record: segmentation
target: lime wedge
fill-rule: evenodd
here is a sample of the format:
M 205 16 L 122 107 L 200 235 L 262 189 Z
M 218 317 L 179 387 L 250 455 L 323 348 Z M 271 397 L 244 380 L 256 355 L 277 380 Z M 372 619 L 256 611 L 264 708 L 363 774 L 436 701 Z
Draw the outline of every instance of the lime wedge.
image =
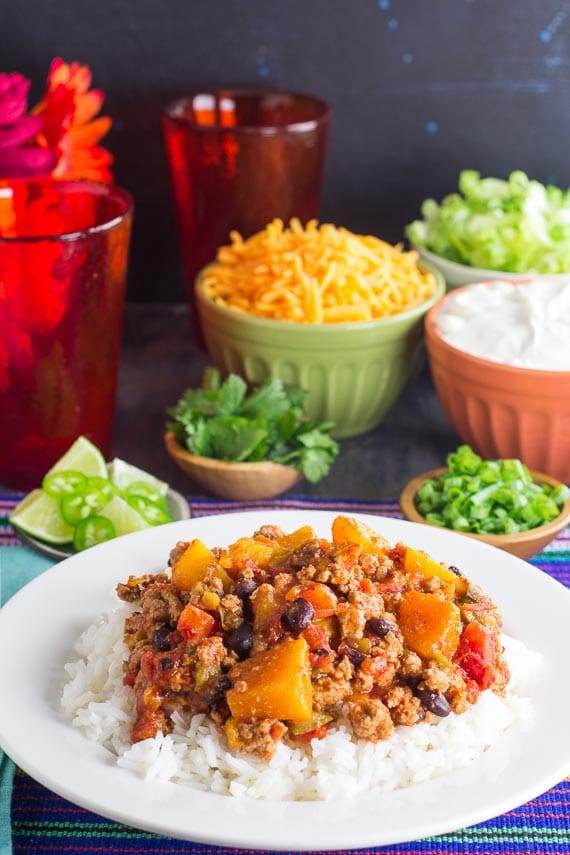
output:
M 97 476 L 107 478 L 107 467 L 103 456 L 97 447 L 84 436 L 80 436 L 71 446 L 68 450 L 54 465 L 49 471 L 46 476 L 62 470 L 75 470 L 87 476 Z
M 35 489 L 26 496 L 16 507 L 10 517 L 10 521 L 13 526 L 20 529 L 24 532 L 48 543 L 59 544 L 71 542 L 73 537 L 73 528 L 65 522 L 60 513 L 59 502 L 45 493 L 40 489 Z
M 114 525 L 117 536 L 148 528 L 151 526 L 144 518 L 121 497 L 115 496 L 97 514 L 111 521 Z
M 162 496 L 166 495 L 168 488 L 168 484 L 143 470 L 118 458 L 114 458 L 107 466 L 108 476 L 113 483 L 121 490 L 126 490 L 129 485 L 135 482 L 143 482 L 148 484 L 153 487 Z

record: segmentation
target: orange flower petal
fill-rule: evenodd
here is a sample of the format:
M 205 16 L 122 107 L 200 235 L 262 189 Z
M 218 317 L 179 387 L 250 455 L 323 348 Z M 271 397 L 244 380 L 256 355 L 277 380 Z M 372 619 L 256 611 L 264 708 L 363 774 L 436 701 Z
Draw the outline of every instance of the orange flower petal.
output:
M 83 95 L 77 96 L 75 100 L 76 106 L 74 121 L 75 124 L 84 124 L 97 115 L 103 103 L 104 97 L 101 90 L 91 90 Z
M 109 117 L 101 117 L 85 125 L 72 125 L 68 132 L 73 146 L 78 145 L 83 147 L 96 145 L 100 140 L 110 129 L 112 123 Z

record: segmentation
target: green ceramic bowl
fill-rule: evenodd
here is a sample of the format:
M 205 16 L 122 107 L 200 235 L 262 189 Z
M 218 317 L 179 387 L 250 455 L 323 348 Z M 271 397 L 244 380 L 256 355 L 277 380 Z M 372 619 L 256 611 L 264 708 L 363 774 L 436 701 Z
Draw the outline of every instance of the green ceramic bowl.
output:
M 221 306 L 204 294 L 200 275 L 196 282 L 196 303 L 207 348 L 214 363 L 223 374 L 237 373 L 254 385 L 270 377 L 278 377 L 286 383 L 298 385 L 307 390 L 306 411 L 309 418 L 330 420 L 335 423 L 334 436 L 347 437 L 363 433 L 377 426 L 392 407 L 407 383 L 423 339 L 423 318 L 427 311 L 446 292 L 443 277 L 429 265 L 421 265 L 435 275 L 437 286 L 434 295 L 422 304 L 398 315 L 367 322 L 316 325 L 264 319 Z

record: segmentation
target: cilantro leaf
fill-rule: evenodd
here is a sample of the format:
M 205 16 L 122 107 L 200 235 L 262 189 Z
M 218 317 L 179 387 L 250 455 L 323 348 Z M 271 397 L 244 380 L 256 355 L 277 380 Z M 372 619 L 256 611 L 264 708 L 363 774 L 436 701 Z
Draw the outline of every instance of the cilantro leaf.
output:
M 231 374 L 219 389 L 216 399 L 216 413 L 223 415 L 234 415 L 238 412 L 247 392 L 247 386 L 244 380 L 237 375 Z
M 284 385 L 278 377 L 265 382 L 247 398 L 242 407 L 241 412 L 242 415 L 254 418 L 261 414 L 265 415 L 268 420 L 276 420 L 285 412 L 289 409 L 289 400 Z
M 248 462 L 270 460 L 294 467 L 313 483 L 326 476 L 339 451 L 339 446 L 328 434 L 334 426 L 331 422 L 318 423 L 304 418 L 305 390 L 297 386 L 284 384 L 279 378 L 268 379 L 247 393 L 247 385 L 241 376 L 230 374 L 222 383 L 218 369 L 207 369 L 201 389 L 188 389 L 174 407 L 167 410 L 174 420 L 166 425 L 175 435 L 178 442 L 192 453 L 222 460 Z
M 201 456 L 209 457 L 212 453 L 212 445 L 207 420 L 203 417 L 194 422 L 185 426 L 185 432 L 186 446 L 191 453 Z
M 315 448 L 308 448 L 302 452 L 300 458 L 302 470 L 304 475 L 309 482 L 315 483 L 322 479 L 329 471 L 331 461 L 323 449 Z
M 209 421 L 208 426 L 213 455 L 219 459 L 233 461 L 245 461 L 254 451 L 256 447 L 266 436 L 266 430 L 262 427 L 243 418 L 234 416 L 215 416 Z

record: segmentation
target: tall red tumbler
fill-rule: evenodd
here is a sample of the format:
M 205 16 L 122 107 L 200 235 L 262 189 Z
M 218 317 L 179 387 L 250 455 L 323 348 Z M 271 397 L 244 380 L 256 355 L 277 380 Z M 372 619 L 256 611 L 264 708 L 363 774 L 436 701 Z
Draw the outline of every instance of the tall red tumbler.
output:
M 318 216 L 326 143 L 331 110 L 323 100 L 309 95 L 277 91 L 223 90 L 195 93 L 172 103 L 163 114 L 163 127 L 170 170 L 189 305 L 193 315 L 195 334 L 201 339 L 194 301 L 194 283 L 199 270 L 214 259 L 218 248 L 228 242 L 231 230 L 237 230 L 245 238 L 262 229 L 275 217 L 287 222 L 295 216 L 304 223 Z
M 44 474 L 80 434 L 90 438 L 106 455 L 109 451 L 115 404 L 124 304 L 125 288 L 133 206 L 130 195 L 117 187 L 84 181 L 62 182 L 47 180 L 0 181 L 0 485 L 28 490 L 40 484 Z

